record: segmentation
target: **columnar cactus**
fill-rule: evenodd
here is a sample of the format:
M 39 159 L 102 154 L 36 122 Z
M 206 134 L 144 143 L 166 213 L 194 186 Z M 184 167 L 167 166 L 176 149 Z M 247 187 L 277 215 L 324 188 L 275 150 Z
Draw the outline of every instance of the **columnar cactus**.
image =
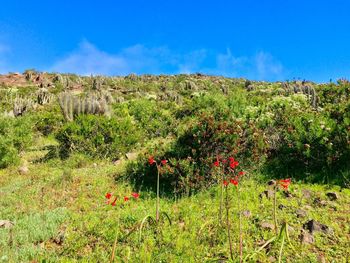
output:
M 92 90 L 98 91 L 101 90 L 102 86 L 102 82 L 101 79 L 100 79 L 96 77 L 92 79 Z
M 297 93 L 302 93 L 307 96 L 313 108 L 317 108 L 317 103 L 318 99 L 317 94 L 315 90 L 312 86 L 308 85 L 307 85 L 303 82 L 302 84 L 296 83 L 293 85 L 291 85 L 287 83 L 282 83 L 282 87 L 285 91 L 287 95 L 289 95 Z
M 39 105 L 43 105 L 49 103 L 51 101 L 52 97 L 52 96 L 49 91 L 45 88 L 40 88 L 37 93 L 37 102 Z
M 30 99 L 26 98 L 16 97 L 14 101 L 13 109 L 13 113 L 15 117 L 20 116 L 21 116 L 26 112 L 33 107 L 33 101 Z
M 88 114 L 101 115 L 110 116 L 110 111 L 109 106 L 105 99 L 99 99 L 94 95 L 89 97 L 83 98 L 78 98 L 67 92 L 59 94 L 58 100 L 64 117 L 67 121 L 72 121 L 77 116 L 83 114 Z

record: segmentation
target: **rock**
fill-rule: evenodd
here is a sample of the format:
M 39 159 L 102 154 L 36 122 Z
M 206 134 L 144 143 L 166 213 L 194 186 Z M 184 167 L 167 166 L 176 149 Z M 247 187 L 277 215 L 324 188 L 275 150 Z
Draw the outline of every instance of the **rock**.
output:
M 338 194 L 334 192 L 329 192 L 325 194 L 327 195 L 326 196 L 332 201 L 339 199 Z
M 120 165 L 123 161 L 123 159 L 119 159 L 117 160 L 112 163 L 116 166 Z
M 300 233 L 299 238 L 302 244 L 313 244 L 314 242 L 314 238 L 312 234 L 302 229 L 301 231 L 301 235 Z
M 303 227 L 304 229 L 309 231 L 311 233 L 319 231 L 325 233 L 325 234 L 329 234 L 333 232 L 333 230 L 329 227 L 326 225 L 320 223 L 312 219 L 304 224 Z
M 304 209 L 308 210 L 312 210 L 313 208 L 313 207 L 309 205 L 306 205 L 305 204 Z
M 250 218 L 251 216 L 251 212 L 249 210 L 245 210 L 243 211 L 242 212 L 243 216 L 246 216 L 244 217 Z
M 29 171 L 28 167 L 25 165 L 23 166 L 21 166 L 18 170 L 21 175 L 27 174 Z
M 269 180 L 267 184 L 270 186 L 272 186 L 276 184 L 276 181 L 274 180 L 270 180 L 270 182 Z
M 0 220 L 0 228 L 3 228 L 8 229 L 13 227 L 14 225 L 15 224 L 8 220 Z
M 283 191 L 283 193 L 286 198 L 290 198 L 293 197 L 292 193 L 291 192 L 287 190 L 288 191 Z
M 326 263 L 327 262 L 325 256 L 323 254 L 319 254 L 317 258 L 318 260 L 318 262 L 322 263 Z
M 310 199 L 312 196 L 312 191 L 307 189 L 302 189 L 301 191 L 302 193 L 302 197 L 306 199 Z
M 282 204 L 281 204 L 277 207 L 281 210 L 282 210 L 286 208 L 286 206 Z
M 273 231 L 275 229 L 273 224 L 266 222 L 261 222 L 260 224 L 260 228 L 267 230 L 269 230 Z
M 265 197 L 269 199 L 273 198 L 274 194 L 274 191 L 270 189 L 266 190 L 259 195 L 259 197 L 261 200 L 264 196 Z
M 138 155 L 138 154 L 134 152 L 131 152 L 126 154 L 126 159 L 131 160 L 136 160 L 136 159 Z
M 325 200 L 321 200 L 321 198 L 317 197 L 316 199 L 315 197 L 313 204 L 317 206 L 323 207 L 327 206 L 327 202 Z
M 276 262 L 277 260 L 275 257 L 271 256 L 268 258 L 269 263 L 270 262 Z
M 297 218 L 303 218 L 307 216 L 307 212 L 306 211 L 301 209 L 297 209 L 296 212 Z

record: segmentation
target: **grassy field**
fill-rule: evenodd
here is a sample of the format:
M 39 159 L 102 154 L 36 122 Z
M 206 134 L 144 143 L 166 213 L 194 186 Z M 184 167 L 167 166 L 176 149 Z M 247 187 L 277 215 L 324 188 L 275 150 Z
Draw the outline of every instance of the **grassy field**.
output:
M 0 231 L 1 262 L 110 262 L 113 245 L 116 238 L 115 262 L 211 262 L 229 257 L 229 249 L 225 226 L 218 224 L 218 187 L 213 187 L 195 195 L 181 197 L 176 200 L 168 198 L 161 198 L 161 210 L 169 214 L 172 222 L 161 222 L 156 236 L 154 227 L 146 225 L 140 241 L 137 226 L 146 215 L 155 213 L 155 192 L 141 192 L 138 200 L 118 201 L 116 206 L 106 205 L 105 193 L 109 192 L 128 197 L 133 190 L 131 184 L 114 182 L 126 163 L 113 164 L 106 162 L 96 162 L 72 157 L 66 161 L 54 160 L 48 163 L 34 163 L 29 165 L 29 172 L 21 175 L 16 169 L 10 168 L 0 171 L 0 207 L 0 218 L 9 219 L 14 222 L 14 228 Z M 313 184 L 303 184 L 293 181 L 290 187 L 291 197 L 287 197 L 280 191 L 278 197 L 278 221 L 280 225 L 286 220 L 290 226 L 289 234 L 294 249 L 286 245 L 283 251 L 282 262 L 348 262 L 350 258 L 350 190 L 344 188 Z M 273 199 L 258 197 L 267 187 L 266 183 L 256 174 L 247 173 L 240 186 L 243 216 L 243 256 L 251 255 L 266 241 L 274 236 L 274 231 L 260 227 L 265 222 L 272 224 Z M 302 227 L 310 218 L 328 226 L 333 230 L 329 233 L 317 232 L 314 236 L 315 240 L 313 244 L 304 244 L 299 241 Z M 237 191 L 233 186 L 230 190 L 230 212 L 235 258 L 238 263 L 238 222 Z M 277 260 L 281 243 L 276 242 L 253 256 L 248 262 L 268 262 Z M 39 150 L 46 144 L 53 141 L 38 140 L 38 145 L 22 157 L 31 163 L 45 152 Z M 336 192 L 339 196 L 338 200 L 331 201 L 326 197 L 326 192 Z M 298 218 L 297 213 L 298 208 L 306 211 L 305 217 Z M 310 190 L 311 197 L 304 196 L 304 190 Z M 325 201 L 320 205 L 313 201 L 318 198 Z

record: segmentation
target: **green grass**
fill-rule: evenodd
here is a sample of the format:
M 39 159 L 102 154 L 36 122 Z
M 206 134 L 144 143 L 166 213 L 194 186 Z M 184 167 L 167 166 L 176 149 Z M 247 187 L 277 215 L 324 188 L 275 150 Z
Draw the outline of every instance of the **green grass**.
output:
M 141 192 L 141 198 L 125 203 L 121 201 L 116 207 L 105 205 L 104 194 L 109 191 L 121 196 L 130 195 L 133 189 L 126 182 L 116 184 L 114 178 L 121 168 L 109 163 L 99 162 L 95 167 L 90 161 L 80 168 L 71 168 L 69 173 L 63 171 L 68 169 L 71 160 L 63 162 L 29 165 L 29 174 L 19 175 L 13 167 L 0 171 L 0 219 L 8 219 L 15 223 L 12 233 L 12 245 L 9 241 L 10 233 L 8 229 L 0 228 L 0 262 L 27 262 L 33 260 L 52 262 L 109 262 L 115 237 L 117 238 L 115 262 L 209 262 L 216 259 L 224 258 L 229 255 L 227 238 L 225 228 L 218 225 L 218 201 L 216 188 L 210 188 L 196 195 L 176 200 L 161 198 L 161 211 L 167 212 L 172 220 L 172 226 L 165 222 L 160 225 L 158 238 L 154 234 L 154 228 L 146 226 L 141 243 L 137 230 L 128 235 L 147 214 L 155 215 L 155 194 L 151 192 Z M 287 208 L 278 211 L 279 221 L 287 220 L 294 230 L 290 232 L 292 243 L 298 253 L 285 246 L 282 262 L 318 262 L 321 254 L 330 262 L 346 262 L 350 257 L 349 248 L 350 220 L 350 190 L 320 185 L 307 185 L 293 182 L 291 186 L 292 198 L 286 198 L 282 194 L 278 194 L 278 202 Z M 244 241 L 244 255 L 251 253 L 257 249 L 262 240 L 267 240 L 273 236 L 273 232 L 260 229 L 259 222 L 266 221 L 272 223 L 272 200 L 259 199 L 259 194 L 267 187 L 253 179 L 259 175 L 247 175 L 241 186 L 243 210 L 251 210 L 252 217 L 248 218 L 243 217 Z M 310 218 L 332 227 L 334 235 L 315 234 L 315 243 L 311 245 L 301 245 L 298 236 L 302 225 Z M 231 187 L 231 220 L 235 255 L 238 255 L 238 215 L 235 189 Z M 252 261 L 268 262 L 270 256 L 278 258 L 279 245 L 274 243 L 268 252 L 264 250 L 255 256 Z M 317 197 L 327 201 L 326 191 L 336 191 L 341 197 L 336 201 L 329 201 L 325 207 L 315 207 L 312 200 Z M 304 208 L 308 213 L 307 218 L 297 219 L 295 211 L 299 208 Z M 301 192 L 302 188 L 312 190 L 313 198 L 304 199 Z M 64 242 L 57 244 L 57 236 L 64 232 Z

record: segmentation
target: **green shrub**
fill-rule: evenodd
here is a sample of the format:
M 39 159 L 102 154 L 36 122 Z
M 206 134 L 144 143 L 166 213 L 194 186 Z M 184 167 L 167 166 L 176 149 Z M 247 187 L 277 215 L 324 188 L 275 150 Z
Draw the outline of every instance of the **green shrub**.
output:
M 175 106 L 171 103 L 157 102 L 153 100 L 143 99 L 140 99 L 129 102 L 128 109 L 130 115 L 135 119 L 140 127 L 144 129 L 149 137 L 157 137 L 161 136 L 164 137 L 173 132 L 176 125 L 176 121 L 171 110 Z
M 35 129 L 39 132 L 45 136 L 47 136 L 51 134 L 55 134 L 63 125 L 65 121 L 61 113 L 60 113 L 58 108 L 54 108 L 53 110 L 36 113 L 35 117 L 36 121 L 35 125 Z
M 65 124 L 58 132 L 56 136 L 59 143 L 60 154 L 62 158 L 67 158 L 72 152 L 81 153 L 92 157 L 112 159 L 116 159 L 134 148 L 137 143 L 141 141 L 141 133 L 129 117 L 121 118 L 117 119 L 113 118 L 110 119 L 104 116 L 82 115 L 72 122 Z
M 19 164 L 18 163 L 20 159 L 19 154 L 20 152 L 26 149 L 31 145 L 33 137 L 31 123 L 30 119 L 25 117 L 23 118 L 0 118 L 0 168 L 5 168 L 11 165 Z

